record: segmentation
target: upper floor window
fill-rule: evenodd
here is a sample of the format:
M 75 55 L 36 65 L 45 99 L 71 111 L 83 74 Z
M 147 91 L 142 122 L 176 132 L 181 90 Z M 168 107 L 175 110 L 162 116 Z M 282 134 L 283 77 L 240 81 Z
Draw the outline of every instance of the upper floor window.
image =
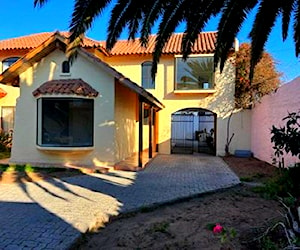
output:
M 62 64 L 62 73 L 70 73 L 70 66 L 69 61 L 64 61 Z
M 155 81 L 152 79 L 151 74 L 152 62 L 148 61 L 147 61 L 143 63 L 142 64 L 142 87 L 146 89 L 154 89 L 155 87 Z
M 8 68 L 21 57 L 9 57 L 11 58 L 7 58 L 2 61 L 2 72 L 3 72 Z
M 197 57 L 191 57 L 184 61 L 180 56 L 175 59 L 176 68 L 175 73 L 175 90 L 189 90 L 210 89 L 214 89 L 214 72 L 213 56 L 199 56 Z

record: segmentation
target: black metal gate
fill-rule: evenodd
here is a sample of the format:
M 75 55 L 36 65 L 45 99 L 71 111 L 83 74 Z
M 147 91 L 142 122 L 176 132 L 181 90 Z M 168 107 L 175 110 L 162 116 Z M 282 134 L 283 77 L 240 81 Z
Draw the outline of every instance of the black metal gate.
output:
M 216 123 L 215 125 L 216 118 L 215 120 L 216 116 L 214 113 L 208 111 L 202 110 L 198 112 L 198 119 L 199 123 L 198 126 L 198 130 L 196 131 L 198 143 L 198 152 L 201 153 L 213 154 L 214 156 L 216 153 L 216 139 L 215 133 Z
M 171 127 L 171 153 L 176 154 L 191 154 L 195 152 L 199 153 L 203 153 L 215 155 L 216 153 L 216 138 L 215 134 L 216 128 L 216 115 L 212 112 L 203 109 L 197 108 L 191 108 L 178 111 L 172 114 Z
M 186 154 L 192 154 L 194 151 L 194 115 L 192 114 L 178 114 L 174 113 L 176 114 L 172 114 L 172 120 L 171 129 L 172 127 L 171 136 L 171 153 Z

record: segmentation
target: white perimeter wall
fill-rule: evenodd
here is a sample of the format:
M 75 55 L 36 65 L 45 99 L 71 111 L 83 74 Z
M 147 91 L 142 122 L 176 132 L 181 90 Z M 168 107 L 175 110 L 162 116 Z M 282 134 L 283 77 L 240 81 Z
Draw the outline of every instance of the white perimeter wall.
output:
M 272 162 L 272 157 L 274 154 L 274 150 L 272 149 L 271 136 L 270 130 L 274 124 L 277 127 L 285 125 L 285 122 L 281 120 L 288 115 L 288 112 L 294 112 L 300 110 L 300 76 L 292 81 L 282 86 L 274 93 L 270 95 L 263 97 L 260 104 L 259 102 L 252 111 L 252 122 L 251 143 L 251 147 L 255 157 L 270 163 Z M 285 159 L 285 165 L 287 166 L 292 164 L 296 162 L 297 158 L 286 154 Z

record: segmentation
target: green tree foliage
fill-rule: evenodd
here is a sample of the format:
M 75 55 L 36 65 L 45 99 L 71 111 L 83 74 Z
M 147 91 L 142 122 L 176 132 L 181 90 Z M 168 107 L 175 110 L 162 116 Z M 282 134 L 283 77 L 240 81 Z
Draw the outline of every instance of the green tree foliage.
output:
M 280 84 L 280 80 L 281 74 L 276 69 L 274 60 L 270 54 L 266 52 L 263 52 L 262 57 L 260 61 L 255 68 L 252 83 L 249 78 L 251 55 L 251 45 L 247 43 L 242 43 L 236 55 L 236 79 L 235 96 L 236 104 L 237 108 L 249 108 L 254 102 L 259 101 L 262 96 L 270 93 L 278 88 Z
M 152 71 L 153 77 L 156 72 L 158 62 L 164 46 L 180 23 L 185 23 L 185 35 L 182 42 L 182 50 L 185 58 L 191 53 L 191 49 L 198 36 L 198 33 L 202 31 L 210 18 L 219 15 L 221 16 L 218 26 L 218 35 L 215 56 L 215 68 L 220 61 L 221 70 L 223 68 L 229 51 L 232 47 L 234 40 L 251 11 L 257 12 L 249 35 L 251 40 L 252 45 L 250 67 L 250 78 L 252 78 L 254 67 L 260 59 L 263 51 L 264 46 L 277 19 L 281 17 L 282 23 L 282 39 L 285 40 L 288 34 L 291 18 L 293 22 L 293 32 L 296 56 L 300 55 L 300 0 L 185 0 L 149 0 L 145 1 L 137 0 L 118 0 L 114 1 L 110 0 L 74 0 L 75 4 L 70 25 L 71 36 L 70 41 L 78 45 L 78 41 L 82 40 L 82 35 L 91 27 L 93 22 L 105 9 L 109 4 L 114 4 L 112 11 L 108 29 L 107 48 L 111 50 L 125 28 L 128 28 L 129 34 L 128 39 L 134 39 L 138 33 L 141 37 L 141 45 L 146 46 L 148 41 L 148 37 L 154 25 L 158 24 L 158 35 L 156 41 L 155 51 L 153 54 L 153 67 Z M 35 6 L 42 6 L 49 0 L 34 0 Z

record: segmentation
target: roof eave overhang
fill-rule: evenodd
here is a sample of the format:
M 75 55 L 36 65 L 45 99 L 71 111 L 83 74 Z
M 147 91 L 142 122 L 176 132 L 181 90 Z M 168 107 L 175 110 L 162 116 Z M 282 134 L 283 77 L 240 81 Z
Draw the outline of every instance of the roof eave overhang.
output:
M 101 60 L 102 59 L 96 58 L 96 57 L 85 50 L 81 48 L 78 49 L 78 54 L 82 55 L 85 58 L 93 63 L 97 63 L 101 68 L 109 74 L 113 76 L 116 80 L 126 87 L 130 89 L 146 100 L 144 101 L 148 101 L 148 103 L 153 105 L 158 109 L 163 109 L 164 105 L 150 93 L 146 91 L 146 90 L 130 80 L 114 69 L 106 63 Z

